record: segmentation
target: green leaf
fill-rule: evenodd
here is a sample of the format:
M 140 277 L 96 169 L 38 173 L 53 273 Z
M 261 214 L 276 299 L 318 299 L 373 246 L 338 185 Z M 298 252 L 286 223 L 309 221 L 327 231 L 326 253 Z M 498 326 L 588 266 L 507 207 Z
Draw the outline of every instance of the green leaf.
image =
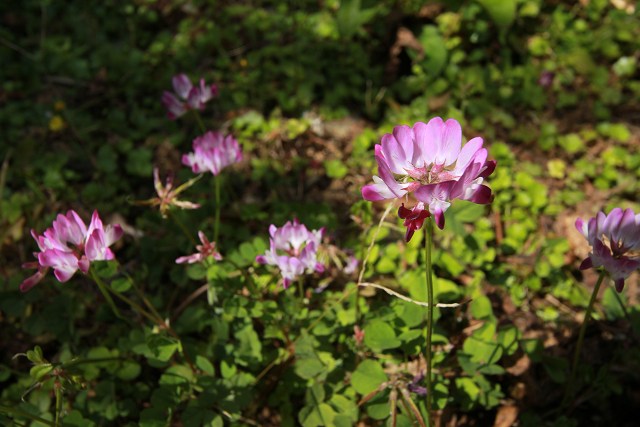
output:
M 384 420 L 390 416 L 390 408 L 388 403 L 378 403 L 376 404 L 370 404 L 367 408 L 367 415 L 375 420 Z
M 141 366 L 136 362 L 132 360 L 125 360 L 120 368 L 116 371 L 116 375 L 120 380 L 128 381 L 132 380 L 136 378 L 140 375 L 141 371 Z
M 298 419 L 302 426 L 305 427 L 331 426 L 336 415 L 334 410 L 327 403 L 323 403 L 317 406 L 307 406 L 303 407 L 299 414 Z
M 67 414 L 62 420 L 63 427 L 94 427 L 95 423 L 88 419 L 84 419 L 80 411 L 74 409 Z
M 479 373 L 480 372 L 487 375 L 499 375 L 504 374 L 506 373 L 505 369 L 498 365 L 490 365 L 488 366 L 484 366 L 479 369 Z
M 200 369 L 207 374 L 212 375 L 215 373 L 213 364 L 206 358 L 200 355 L 196 356 L 196 366 Z
M 305 396 L 305 401 L 307 406 L 316 406 L 320 404 L 324 401 L 325 397 L 325 392 L 323 384 L 314 384 L 313 386 L 307 389 Z
M 397 339 L 393 328 L 383 321 L 375 320 L 365 327 L 364 343 L 373 349 L 379 349 L 381 350 L 395 348 L 399 347 L 403 342 Z
M 119 278 L 114 280 L 113 280 L 110 285 L 116 292 L 120 292 L 120 293 L 128 291 L 131 287 L 132 285 L 129 279 L 127 278 Z
M 379 387 L 381 383 L 388 381 L 388 378 L 380 364 L 372 359 L 368 359 L 359 364 L 355 371 L 351 377 L 351 384 L 358 394 L 366 395 L 375 390 Z
M 474 299 L 471 303 L 471 312 L 474 317 L 478 319 L 485 319 L 489 318 L 493 316 L 493 312 L 491 302 L 488 297 L 484 296 L 479 297 Z
M 448 58 L 448 52 L 445 41 L 435 26 L 431 25 L 427 25 L 423 27 L 418 39 L 424 49 L 424 54 L 425 58 L 421 63 L 422 66 L 428 74 L 435 77 L 439 75 L 446 66 Z
M 165 362 L 169 360 L 172 356 L 175 351 L 178 350 L 180 345 L 178 341 L 174 338 L 158 334 L 149 334 L 146 338 L 148 347 L 153 354 L 155 358 L 161 361 Z
M 48 364 L 42 364 L 44 365 L 39 365 L 33 366 L 30 370 L 30 376 L 36 381 L 40 382 L 42 381 L 44 376 L 51 372 L 53 368 L 54 367 Z
M 139 427 L 164 427 L 168 424 L 166 418 L 161 410 L 156 408 L 145 408 L 140 414 Z
M 499 26 L 505 28 L 510 26 L 515 19 L 517 0 L 478 0 L 479 3 L 483 5 L 494 22 Z
M 325 367 L 321 361 L 316 358 L 304 358 L 296 360 L 294 367 L 296 374 L 305 379 L 309 379 L 314 377 L 318 375 Z

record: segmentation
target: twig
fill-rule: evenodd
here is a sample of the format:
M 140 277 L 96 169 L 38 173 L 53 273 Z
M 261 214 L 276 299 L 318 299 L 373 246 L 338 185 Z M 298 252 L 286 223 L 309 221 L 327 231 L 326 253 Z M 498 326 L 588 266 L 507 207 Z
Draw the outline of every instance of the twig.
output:
M 35 56 L 32 54 L 28 52 L 19 46 L 9 41 L 4 38 L 0 37 L 0 43 L 1 43 L 10 48 L 16 51 L 33 61 L 35 61 Z
M 428 307 L 430 304 L 426 303 L 413 300 L 388 288 L 377 284 L 365 282 L 366 283 L 359 283 L 359 286 L 366 287 L 372 287 L 380 289 L 386 292 L 391 295 L 399 298 L 405 301 L 413 303 L 422 306 Z M 450 303 L 452 304 L 439 303 L 435 304 L 435 307 L 444 308 L 453 308 L 460 307 L 469 303 L 473 300 L 471 299 L 461 303 Z
M 174 320 L 178 315 L 180 313 L 192 302 L 209 289 L 210 285 L 208 283 L 203 285 L 186 298 L 176 309 L 171 315 L 171 319 Z

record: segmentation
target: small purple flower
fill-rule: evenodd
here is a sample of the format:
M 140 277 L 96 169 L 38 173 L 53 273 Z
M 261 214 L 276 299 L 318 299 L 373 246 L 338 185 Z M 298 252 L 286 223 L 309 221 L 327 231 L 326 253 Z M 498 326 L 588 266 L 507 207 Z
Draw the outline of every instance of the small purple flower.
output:
M 492 174 L 496 166 L 496 161 L 487 161 L 487 150 L 482 148 L 483 142 L 482 138 L 473 138 L 463 147 L 461 146 L 462 136 L 461 126 L 456 120 L 450 119 L 445 122 L 438 116 L 427 123 L 417 122 L 412 128 L 408 126 L 396 126 L 391 134 L 384 135 L 380 145 L 375 145 L 375 156 L 380 177 L 373 176 L 375 184 L 364 186 L 361 191 L 366 200 L 375 201 L 402 197 L 412 192 L 434 217 L 439 228 L 444 229 L 444 213 L 450 205 L 450 200 L 457 198 L 480 204 L 490 203 L 492 199 L 491 189 L 482 184 L 484 178 Z M 416 217 L 408 230 L 407 237 L 416 229 L 418 223 L 412 224 Z M 401 180 L 397 181 L 394 174 L 404 176 Z
M 182 73 L 172 78 L 172 83 L 176 94 L 166 91 L 163 92 L 161 103 L 166 108 L 169 119 L 174 120 L 186 113 L 190 109 L 196 109 L 203 110 L 205 107 L 205 103 L 217 95 L 218 91 L 216 85 L 206 86 L 204 79 L 200 79 L 200 87 L 194 86 L 186 75 Z
M 423 380 L 425 375 L 423 371 L 422 371 L 416 375 L 412 381 L 412 382 L 407 385 L 407 389 L 411 392 L 416 394 L 420 396 L 425 396 L 428 392 L 427 388 L 426 388 L 417 384 Z
M 353 253 L 353 251 L 349 251 L 345 250 L 343 251 L 347 256 L 348 254 L 348 259 L 346 264 L 343 270 L 344 273 L 349 275 L 355 273 L 360 263 L 360 260 L 355 257 Z
M 31 234 L 38 244 L 41 252 L 33 254 L 39 261 L 22 264 L 24 268 L 38 268 L 38 272 L 22 282 L 20 289 L 24 292 L 36 285 L 45 275 L 48 267 L 54 268 L 54 274 L 60 282 L 67 282 L 78 269 L 87 275 L 91 261 L 114 259 L 114 255 L 109 246 L 122 237 L 123 233 L 122 228 L 118 225 L 104 227 L 96 209 L 93 214 L 91 222 L 88 229 L 76 212 L 69 210 L 66 216 L 59 214 L 51 227 L 46 230 L 42 236 L 31 230 Z M 75 249 L 69 246 L 74 245 Z
M 551 72 L 547 70 L 543 70 L 537 82 L 540 86 L 547 88 L 551 86 L 553 81 L 554 74 Z
M 183 155 L 182 162 L 185 166 L 191 167 L 194 173 L 199 173 L 209 171 L 217 176 L 223 168 L 232 164 L 240 162 L 243 158 L 242 147 L 235 138 L 231 134 L 225 137 L 219 132 L 212 132 L 210 131 L 202 136 L 194 139 L 193 146 L 194 151 Z
M 202 245 L 197 245 L 196 248 L 198 252 L 194 254 L 188 256 L 184 256 L 176 259 L 176 263 L 180 264 L 185 262 L 191 264 L 205 260 L 211 255 L 215 260 L 220 261 L 223 259 L 220 253 L 216 251 L 216 242 L 210 242 L 203 232 L 199 230 L 198 234 Z
M 633 258 L 625 255 L 630 251 L 640 251 L 640 214 L 636 215 L 631 209 L 623 210 L 617 206 L 607 215 L 600 211 L 595 217 L 586 222 L 580 218 L 577 219 L 575 225 L 593 248 L 593 252 L 579 265 L 581 270 L 603 267 L 611 274 L 617 291 L 621 292 L 624 287 L 624 282 L 632 272 L 640 268 L 640 259 L 632 254 Z
M 324 227 L 319 230 L 308 231 L 307 228 L 295 218 L 293 223 L 288 221 L 284 226 L 279 228 L 272 224 L 269 229 L 270 235 L 270 247 L 264 254 L 256 257 L 256 262 L 263 264 L 275 265 L 280 268 L 283 279 L 283 285 L 286 290 L 296 277 L 303 274 L 307 270 L 319 272 L 324 272 L 324 266 L 317 261 L 317 257 L 318 247 L 325 231 Z M 277 252 L 279 251 L 284 252 L 284 254 Z

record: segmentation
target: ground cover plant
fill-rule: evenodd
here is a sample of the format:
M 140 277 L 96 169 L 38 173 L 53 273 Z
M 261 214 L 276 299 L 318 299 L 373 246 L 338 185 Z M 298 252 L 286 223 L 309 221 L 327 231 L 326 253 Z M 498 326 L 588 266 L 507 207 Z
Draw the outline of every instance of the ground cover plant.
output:
M 640 143 L 638 61 L 640 54 L 640 13 L 631 1 L 478 0 L 438 2 L 354 0 L 277 2 L 261 1 L 162 0 L 57 2 L 28 0 L 0 5 L 0 278 L 0 424 L 10 426 L 308 426 L 524 426 L 633 425 L 639 404 L 638 285 Z

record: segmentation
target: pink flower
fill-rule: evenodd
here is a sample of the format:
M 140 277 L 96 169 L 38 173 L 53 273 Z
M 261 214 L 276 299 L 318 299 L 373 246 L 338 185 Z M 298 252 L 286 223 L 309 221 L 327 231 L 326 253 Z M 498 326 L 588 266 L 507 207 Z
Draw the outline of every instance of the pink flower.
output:
M 162 104 L 167 110 L 167 114 L 170 119 L 174 120 L 186 113 L 190 109 L 196 109 L 203 110 L 205 103 L 217 95 L 218 91 L 216 85 L 206 86 L 204 79 L 200 79 L 200 88 L 194 86 L 186 75 L 182 73 L 172 78 L 172 83 L 175 91 L 178 96 L 168 91 L 164 91 L 161 99 Z
M 69 210 L 66 216 L 59 214 L 51 227 L 46 230 L 41 237 L 31 229 L 31 234 L 38 244 L 41 253 L 33 253 L 39 262 L 24 263 L 22 268 L 38 268 L 38 272 L 23 282 L 20 287 L 21 291 L 25 292 L 37 284 L 45 275 L 48 267 L 53 267 L 56 278 L 61 282 L 66 282 L 79 269 L 85 274 L 89 271 L 90 261 L 103 260 L 110 260 L 114 258 L 114 254 L 108 247 L 122 237 L 123 231 L 119 225 L 104 227 L 96 211 L 94 211 L 90 225 L 88 229 L 76 212 Z M 74 248 L 69 245 L 73 244 Z
M 625 255 L 630 251 L 640 251 L 640 214 L 636 215 L 630 208 L 624 211 L 617 206 L 607 215 L 599 211 L 595 218 L 591 218 L 586 224 L 581 218 L 577 219 L 575 225 L 593 248 L 593 252 L 580 265 L 581 270 L 603 267 L 611 274 L 617 291 L 621 292 L 624 287 L 624 282 L 632 272 L 640 268 L 640 259 L 632 253 L 633 258 Z
M 198 234 L 201 241 L 203 245 L 197 245 L 196 248 L 198 252 L 194 254 L 188 256 L 184 256 L 176 259 L 176 263 L 180 264 L 185 262 L 191 264 L 205 260 L 211 255 L 215 260 L 220 261 L 223 259 L 220 253 L 216 251 L 216 242 L 212 242 L 210 243 L 208 239 L 201 230 Z
M 375 156 L 380 177 L 374 176 L 375 184 L 362 187 L 362 195 L 366 200 L 375 201 L 402 197 L 412 192 L 434 217 L 439 228 L 444 228 L 444 213 L 450 205 L 450 200 L 457 198 L 480 204 L 490 203 L 492 199 L 491 190 L 482 183 L 484 178 L 492 174 L 496 165 L 496 161 L 487 161 L 487 150 L 482 148 L 483 142 L 482 138 L 474 138 L 461 147 L 462 133 L 460 124 L 452 118 L 445 122 L 437 116 L 426 124 L 418 121 L 412 128 L 408 126 L 396 126 L 391 134 L 384 135 L 380 145 L 375 146 Z M 407 237 L 422 226 L 422 222 L 410 222 L 413 231 L 408 230 Z M 397 181 L 394 174 L 403 176 Z
M 223 168 L 232 164 L 240 162 L 243 158 L 242 151 L 242 147 L 232 135 L 225 137 L 219 132 L 213 132 L 209 131 L 201 137 L 194 139 L 193 144 L 194 152 L 182 155 L 182 163 L 186 166 L 191 167 L 194 173 L 199 173 L 209 171 L 217 176 Z
M 365 333 L 365 331 L 360 329 L 359 325 L 354 325 L 354 334 L 353 336 L 356 342 L 356 345 L 361 345 L 364 339 Z
M 256 257 L 256 262 L 263 264 L 275 265 L 280 268 L 283 279 L 283 285 L 286 290 L 296 277 L 302 274 L 307 270 L 319 272 L 324 272 L 324 266 L 317 261 L 317 256 L 318 248 L 325 231 L 324 227 L 319 230 L 308 231 L 304 225 L 300 224 L 298 220 L 294 219 L 294 223 L 288 222 L 282 227 L 278 228 L 272 224 L 269 229 L 271 237 L 270 240 L 270 248 L 266 251 L 265 255 L 260 255 Z M 277 251 L 286 253 L 282 254 Z

